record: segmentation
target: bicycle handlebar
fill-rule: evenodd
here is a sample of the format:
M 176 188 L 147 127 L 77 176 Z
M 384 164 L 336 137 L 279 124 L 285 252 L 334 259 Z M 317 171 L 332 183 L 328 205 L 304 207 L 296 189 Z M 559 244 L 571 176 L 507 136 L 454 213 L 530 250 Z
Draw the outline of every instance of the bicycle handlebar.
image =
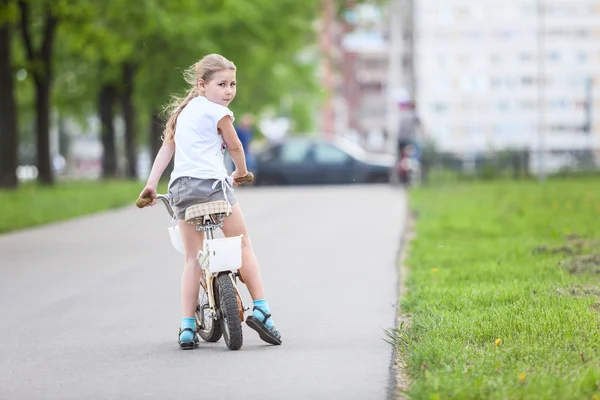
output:
M 254 175 L 252 172 L 248 171 L 248 172 L 244 177 L 238 178 L 235 179 L 235 182 L 240 183 L 252 183 L 254 180 Z
M 167 195 L 158 194 L 157 196 L 157 200 L 161 200 L 165 206 L 169 214 L 173 219 L 174 217 L 174 212 L 171 206 L 168 198 Z M 147 197 L 145 198 L 138 198 L 136 201 L 136 205 L 138 208 L 142 208 L 146 206 L 151 203 L 152 199 L 153 198 Z

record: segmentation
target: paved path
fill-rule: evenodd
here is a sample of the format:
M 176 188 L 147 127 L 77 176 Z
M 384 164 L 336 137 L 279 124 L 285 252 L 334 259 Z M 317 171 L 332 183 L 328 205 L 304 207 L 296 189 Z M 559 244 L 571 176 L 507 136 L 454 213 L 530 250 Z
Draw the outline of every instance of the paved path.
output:
M 0 236 L 0 399 L 332 399 L 385 399 L 389 392 L 391 348 L 383 339 L 383 330 L 394 325 L 397 277 L 395 263 L 405 211 L 405 199 L 403 191 L 385 186 L 358 186 L 281 188 L 244 188 L 238 192 L 261 267 L 274 318 L 283 335 L 284 345 L 277 347 L 265 345 L 251 329 L 244 327 L 244 347 L 236 352 L 227 349 L 222 340 L 215 344 L 202 343 L 195 351 L 179 351 L 175 336 L 180 322 L 179 288 L 182 259 L 170 246 L 166 230 L 168 218 L 162 205 L 144 211 L 129 207 L 76 220 Z M 243 288 L 246 302 L 251 301 Z

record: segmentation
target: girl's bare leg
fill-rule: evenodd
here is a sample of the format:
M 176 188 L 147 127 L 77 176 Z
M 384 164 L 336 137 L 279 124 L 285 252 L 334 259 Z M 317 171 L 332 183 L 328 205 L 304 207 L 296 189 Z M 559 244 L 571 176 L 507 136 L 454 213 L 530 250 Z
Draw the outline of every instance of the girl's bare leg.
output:
M 197 257 L 198 251 L 202 249 L 204 237 L 204 232 L 200 231 L 196 231 L 196 225 L 186 224 L 184 220 L 179 220 L 178 223 L 182 237 L 185 251 L 185 260 L 181 283 L 182 303 L 182 314 L 184 318 L 194 318 L 197 303 L 201 273 L 201 269 Z
M 242 242 L 242 265 L 240 272 L 251 296 L 253 300 L 265 299 L 264 289 L 260 270 L 258 264 L 247 229 L 245 221 L 239 205 L 237 203 L 232 206 L 232 212 L 227 218 L 226 216 L 222 230 L 225 236 L 228 237 L 243 235 Z
M 271 344 L 278 345 L 282 344 L 280 332 L 275 327 L 272 319 L 270 315 L 270 308 L 264 296 L 264 289 L 260 270 L 258 264 L 240 207 L 237 203 L 232 207 L 232 212 L 225 220 L 222 230 L 226 237 L 243 235 L 242 242 L 242 265 L 240 272 L 253 300 L 254 307 L 252 316 L 247 317 L 246 322 L 248 326 L 257 331 L 261 339 Z

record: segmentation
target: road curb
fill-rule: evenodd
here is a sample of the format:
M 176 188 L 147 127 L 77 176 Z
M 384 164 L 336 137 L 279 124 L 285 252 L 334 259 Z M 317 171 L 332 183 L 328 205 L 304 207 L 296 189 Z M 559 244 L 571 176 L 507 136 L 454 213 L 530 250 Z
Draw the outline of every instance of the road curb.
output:
M 406 293 L 406 280 L 408 273 L 408 269 L 406 262 L 410 249 L 410 245 L 416 236 L 415 227 L 417 216 L 411 212 L 408 200 L 405 212 L 406 217 L 403 231 L 402 231 L 398 253 L 396 260 L 396 265 L 398 269 L 396 315 L 394 329 L 402 325 L 409 326 L 411 321 L 410 316 L 402 311 L 400 302 Z M 397 350 L 393 345 L 390 366 L 390 381 L 388 393 L 388 400 L 402 400 L 409 399 L 408 395 L 404 393 L 410 388 L 410 379 L 406 371 L 406 365 L 401 354 L 399 354 Z

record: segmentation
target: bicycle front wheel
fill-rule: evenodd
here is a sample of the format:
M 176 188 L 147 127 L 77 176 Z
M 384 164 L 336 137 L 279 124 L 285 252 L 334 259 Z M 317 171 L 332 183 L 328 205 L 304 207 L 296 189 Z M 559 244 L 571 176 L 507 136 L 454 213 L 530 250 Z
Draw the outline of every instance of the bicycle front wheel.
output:
M 231 350 L 237 350 L 241 348 L 243 342 L 242 325 L 240 317 L 239 304 L 237 292 L 233 286 L 233 282 L 229 274 L 223 274 L 218 277 L 216 282 L 218 295 L 218 302 L 223 334 L 227 347 Z

